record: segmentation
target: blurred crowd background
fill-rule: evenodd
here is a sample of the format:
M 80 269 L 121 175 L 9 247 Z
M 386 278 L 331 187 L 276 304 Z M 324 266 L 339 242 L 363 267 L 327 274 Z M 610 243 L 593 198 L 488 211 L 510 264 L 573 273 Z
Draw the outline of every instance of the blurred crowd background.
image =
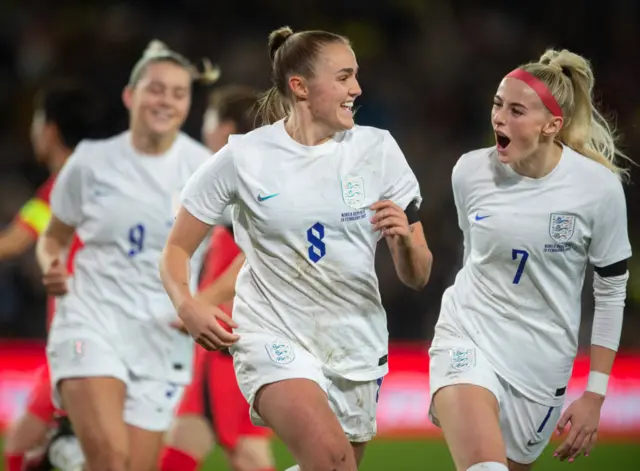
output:
M 119 96 L 132 68 L 149 41 L 156 37 L 193 60 L 208 57 L 223 70 L 219 84 L 242 83 L 265 91 L 270 85 L 270 65 L 265 44 L 269 31 L 287 24 L 295 30 L 325 29 L 347 35 L 352 40 L 361 68 L 360 79 L 363 90 L 356 122 L 388 129 L 394 134 L 419 179 L 424 198 L 421 216 L 435 261 L 431 282 L 420 294 L 404 288 L 397 279 L 385 244 L 380 244 L 377 265 L 383 299 L 388 313 L 391 339 L 429 341 L 438 315 L 442 291 L 451 284 L 461 262 L 461 239 L 450 187 L 451 169 L 462 152 L 494 144 L 489 120 L 493 94 L 502 77 L 516 66 L 538 58 L 547 47 L 566 48 L 590 58 L 595 69 L 597 97 L 607 115 L 614 117 L 626 154 L 640 163 L 640 96 L 638 92 L 640 3 L 634 0 L 528 2 L 457 0 L 345 0 L 341 2 L 306 0 L 287 1 L 131 0 L 122 3 L 103 0 L 2 0 L 0 8 L 0 225 L 7 224 L 46 176 L 46 169 L 37 166 L 30 146 L 29 133 L 35 91 L 54 77 L 80 77 L 96 87 L 110 102 L 109 118 L 103 128 L 104 136 L 124 130 L 128 120 Z M 0 338 L 45 338 L 45 297 L 33 253 L 13 261 L 0 263 Z M 631 264 L 631 276 L 622 347 L 640 347 L 640 262 Z M 640 241 L 639 169 L 632 170 L 632 183 L 626 187 L 632 247 Z M 208 89 L 196 88 L 185 132 L 199 138 Z M 588 274 L 584 294 L 581 345 L 588 346 L 592 316 L 591 280 Z

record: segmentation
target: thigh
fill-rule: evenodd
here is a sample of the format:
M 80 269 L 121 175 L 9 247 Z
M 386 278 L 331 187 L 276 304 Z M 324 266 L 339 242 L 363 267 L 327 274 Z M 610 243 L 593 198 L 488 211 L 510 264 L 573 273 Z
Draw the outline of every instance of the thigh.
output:
M 7 454 L 23 454 L 44 444 L 49 430 L 49 421 L 43 421 L 41 417 L 27 410 L 9 426 L 4 437 L 4 447 L 3 451 Z
M 506 446 L 507 457 L 513 462 L 512 469 L 520 469 L 517 465 L 525 466 L 533 463 L 541 455 L 551 438 L 561 414 L 562 405 L 554 407 L 539 404 L 525 397 L 509 385 L 505 385 L 505 393 L 503 397 L 501 408 L 501 426 Z
M 296 378 L 270 383 L 262 387 L 256 395 L 254 406 L 257 412 L 267 425 L 273 429 L 278 436 L 285 444 L 301 468 L 306 471 L 317 471 L 329 469 L 337 471 L 355 471 L 357 467 L 353 450 L 343 431 L 339 421 L 329 404 L 325 391 L 313 380 Z
M 128 471 L 155 471 L 157 467 L 158 459 L 162 445 L 163 432 L 146 430 L 135 426 L 127 425 L 128 433 L 130 454 Z
M 126 394 L 126 385 L 121 380 L 110 377 L 67 378 L 60 381 L 58 388 L 62 403 L 73 426 L 74 431 L 80 442 L 90 470 L 111 469 L 118 470 L 123 468 L 127 461 L 129 453 L 127 428 L 123 420 L 123 411 Z
M 475 464 L 483 462 L 501 462 L 506 464 L 505 448 L 500 427 L 500 413 L 499 402 L 502 392 L 502 385 L 481 351 L 472 344 L 458 338 L 455 343 L 440 345 L 430 348 L 430 384 L 432 397 L 430 415 L 433 422 L 441 427 L 457 469 L 464 470 Z

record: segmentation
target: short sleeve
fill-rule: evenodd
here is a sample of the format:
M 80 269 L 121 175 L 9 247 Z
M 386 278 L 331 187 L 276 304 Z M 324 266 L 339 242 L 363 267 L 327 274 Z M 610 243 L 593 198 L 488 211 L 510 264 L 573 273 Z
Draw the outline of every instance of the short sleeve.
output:
M 53 215 L 65 224 L 72 227 L 78 227 L 82 220 L 82 202 L 84 179 L 86 176 L 86 170 L 83 164 L 81 144 L 76 149 L 76 150 L 67 161 L 59 173 L 52 190 L 50 199 L 51 211 Z
M 596 210 L 593 223 L 591 240 L 588 253 L 589 260 L 593 266 L 602 268 L 631 257 L 631 248 L 628 235 L 626 202 L 622 184 L 616 180 L 607 190 Z
M 181 194 L 182 206 L 192 215 L 204 223 L 211 225 L 218 223 L 227 207 L 234 201 L 237 193 L 237 176 L 233 154 L 228 144 L 206 162 L 191 176 Z
M 390 200 L 406 210 L 412 202 L 419 208 L 422 201 L 419 185 L 415 175 L 409 166 L 403 153 L 395 140 L 390 133 L 385 132 L 383 146 L 384 158 L 383 189 L 382 200 Z
M 460 173 L 459 162 L 453 168 L 451 180 L 453 196 L 457 214 L 458 224 L 463 233 L 464 252 L 463 259 L 463 264 L 466 263 L 470 250 L 470 228 L 464 196 L 464 183 Z

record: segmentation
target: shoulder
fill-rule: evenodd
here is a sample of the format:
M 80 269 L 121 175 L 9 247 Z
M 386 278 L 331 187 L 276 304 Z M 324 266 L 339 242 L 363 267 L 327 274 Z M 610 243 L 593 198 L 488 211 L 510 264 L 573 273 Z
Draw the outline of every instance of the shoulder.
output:
M 572 176 L 572 180 L 582 186 L 587 193 L 599 199 L 616 197 L 624 194 L 622 183 L 618 175 L 603 165 L 587 157 L 572 149 L 565 147 L 565 157 L 568 161 L 570 171 Z
M 186 134 L 181 132 L 178 136 L 178 139 L 180 147 L 180 159 L 186 159 L 197 166 L 198 166 L 208 159 L 212 153 L 206 146 Z
M 111 137 L 103 139 L 87 139 L 82 141 L 75 147 L 74 151 L 64 166 L 71 164 L 77 167 L 95 166 L 101 164 L 106 161 L 107 165 L 112 166 L 114 155 L 121 152 L 122 146 L 126 139 L 126 133 L 122 133 Z
M 470 151 L 462 155 L 457 161 L 452 170 L 452 179 L 454 183 L 461 183 L 474 177 L 480 176 L 484 173 L 491 171 L 492 167 L 496 165 L 495 152 L 495 147 L 488 147 Z
M 355 125 L 353 128 L 342 133 L 341 141 L 347 145 L 364 146 L 368 148 L 376 146 L 380 146 L 380 150 L 385 148 L 383 146 L 390 144 L 396 144 L 396 142 L 389 131 L 371 126 L 367 126 Z

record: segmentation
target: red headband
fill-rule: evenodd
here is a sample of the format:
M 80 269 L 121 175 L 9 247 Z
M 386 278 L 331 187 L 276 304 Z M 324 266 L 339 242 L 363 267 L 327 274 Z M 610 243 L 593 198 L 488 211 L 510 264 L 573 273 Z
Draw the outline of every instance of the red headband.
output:
M 517 79 L 523 82 L 533 89 L 550 112 L 556 117 L 563 117 L 563 113 L 558 103 L 551 93 L 546 85 L 539 79 L 527 71 L 518 68 L 509 73 L 506 77 L 509 77 Z

